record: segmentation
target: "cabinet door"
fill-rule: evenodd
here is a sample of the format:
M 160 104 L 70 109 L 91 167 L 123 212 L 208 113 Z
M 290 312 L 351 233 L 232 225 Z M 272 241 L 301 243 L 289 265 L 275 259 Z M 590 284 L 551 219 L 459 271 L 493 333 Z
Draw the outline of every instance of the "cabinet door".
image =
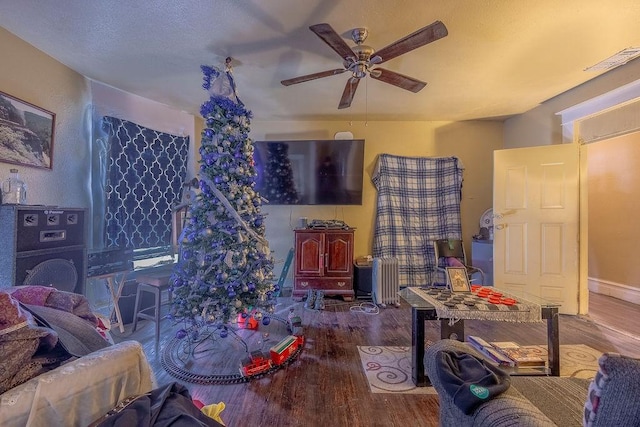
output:
M 296 259 L 296 267 L 295 274 L 307 276 L 322 276 L 324 268 L 324 234 L 315 232 L 304 232 L 296 231 L 295 235 Z
M 327 241 L 326 246 L 326 268 L 325 270 L 327 275 L 338 275 L 342 276 L 351 274 L 353 259 L 353 232 L 328 232 L 326 236 Z

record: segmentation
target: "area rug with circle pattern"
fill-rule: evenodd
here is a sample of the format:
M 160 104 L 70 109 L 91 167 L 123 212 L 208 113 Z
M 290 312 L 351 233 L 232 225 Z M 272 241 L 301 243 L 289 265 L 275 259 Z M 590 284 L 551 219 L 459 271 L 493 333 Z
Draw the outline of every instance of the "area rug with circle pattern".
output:
M 372 393 L 384 393 L 435 394 L 433 387 L 415 387 L 411 377 L 411 347 L 375 346 L 358 346 L 362 367 Z M 579 344 L 575 345 L 560 345 L 561 377 L 569 377 L 590 379 L 594 377 L 598 367 L 598 359 L 602 353 L 586 345 Z M 525 346 L 545 358 L 546 358 L 546 346 Z

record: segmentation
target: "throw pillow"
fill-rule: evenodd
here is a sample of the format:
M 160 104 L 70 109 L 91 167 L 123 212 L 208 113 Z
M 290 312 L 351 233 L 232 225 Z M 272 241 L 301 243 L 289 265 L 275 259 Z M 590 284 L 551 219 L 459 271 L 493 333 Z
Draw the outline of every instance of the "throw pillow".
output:
M 610 378 L 606 371 L 603 368 L 604 361 L 610 356 L 606 353 L 599 358 L 599 369 L 589 386 L 588 390 L 587 399 L 585 403 L 584 419 L 583 423 L 585 427 L 589 427 L 593 426 L 599 406 L 600 398 Z
M 598 359 L 599 369 L 588 390 L 587 401 L 585 402 L 583 423 L 584 427 L 609 426 L 640 426 L 640 407 L 636 403 L 637 398 L 640 394 L 640 360 L 615 353 L 605 353 Z

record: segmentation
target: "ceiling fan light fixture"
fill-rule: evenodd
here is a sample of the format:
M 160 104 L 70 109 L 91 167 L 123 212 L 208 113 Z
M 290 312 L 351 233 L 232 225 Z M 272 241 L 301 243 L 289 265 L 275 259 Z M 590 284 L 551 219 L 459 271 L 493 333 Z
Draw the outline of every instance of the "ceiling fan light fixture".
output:
M 367 69 L 367 65 L 364 63 L 358 63 L 354 68 L 353 73 L 353 77 L 358 78 L 364 78 L 366 75 Z

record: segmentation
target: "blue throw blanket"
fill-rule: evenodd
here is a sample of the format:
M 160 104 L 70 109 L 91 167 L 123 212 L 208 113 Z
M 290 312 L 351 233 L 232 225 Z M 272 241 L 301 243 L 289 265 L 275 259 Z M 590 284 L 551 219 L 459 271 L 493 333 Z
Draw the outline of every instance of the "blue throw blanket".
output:
M 426 158 L 404 157 L 383 154 L 379 156 L 372 180 L 378 192 L 377 203 L 377 211 L 372 256 L 382 258 L 398 257 L 400 280 L 400 286 L 418 286 L 431 284 L 431 277 L 435 270 L 434 240 L 444 238 L 461 239 L 461 226 L 460 209 L 462 182 L 462 169 L 456 157 L 436 158 Z

